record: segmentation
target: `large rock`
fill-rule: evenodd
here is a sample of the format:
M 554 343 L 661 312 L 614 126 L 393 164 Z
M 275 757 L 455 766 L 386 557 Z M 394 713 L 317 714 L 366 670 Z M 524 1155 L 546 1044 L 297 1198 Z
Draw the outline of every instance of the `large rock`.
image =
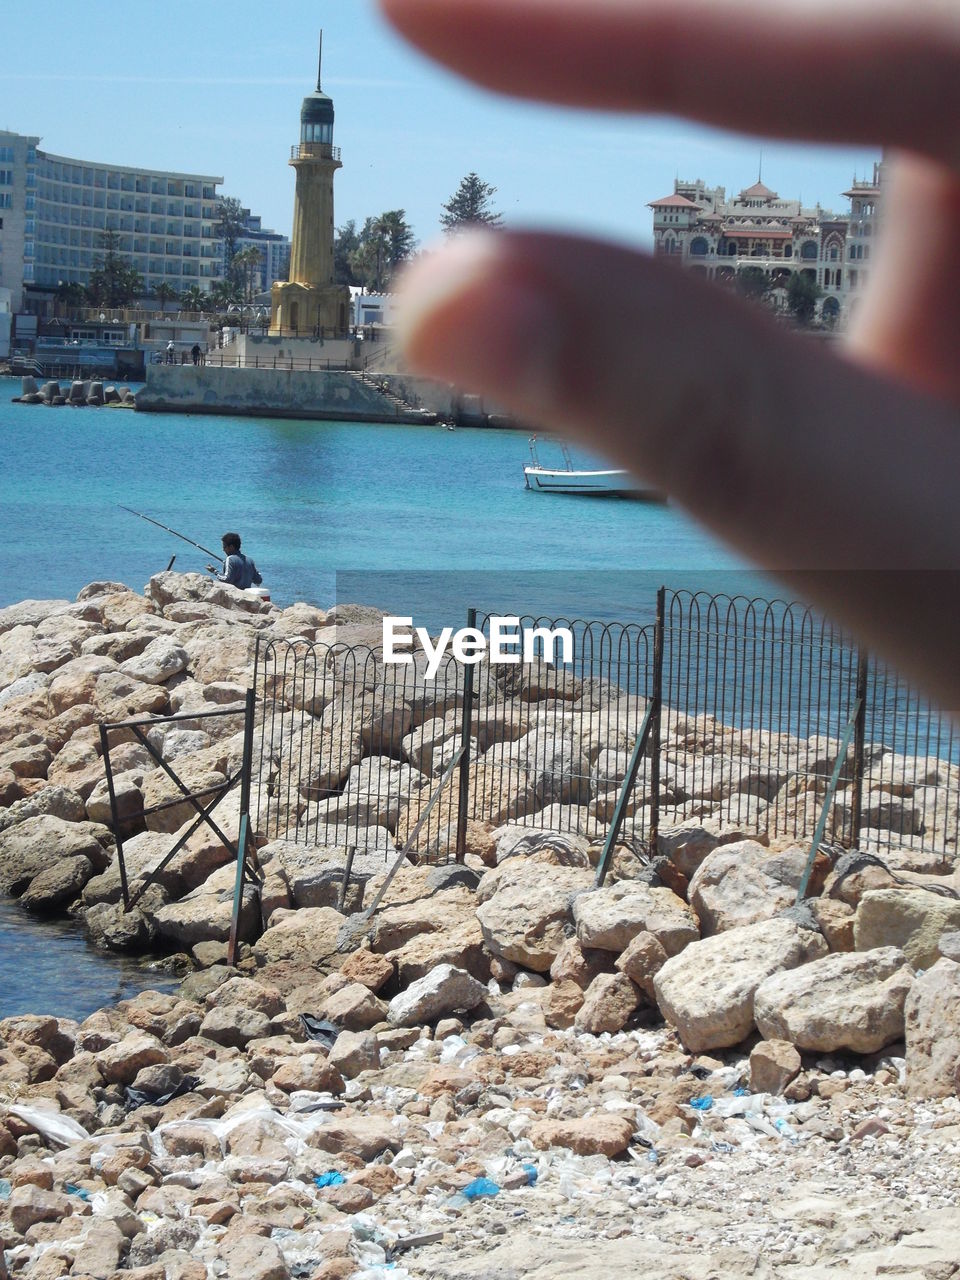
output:
M 658 1005 L 665 1018 L 675 1026 L 686 1049 L 693 1053 L 740 1044 L 754 1027 L 754 994 L 763 981 L 774 974 L 803 965 L 828 953 L 822 935 L 803 929 L 790 920 L 776 919 L 734 929 L 691 944 L 682 953 L 667 960 L 653 980 Z
M 448 964 L 438 966 L 391 1000 L 387 1012 L 388 1021 L 395 1026 L 413 1026 L 434 1020 L 446 1014 L 471 1010 L 487 998 L 487 988 L 465 971 Z
M 569 1149 L 580 1155 L 601 1155 L 611 1158 L 623 1153 L 633 1140 L 634 1126 L 627 1118 L 606 1113 L 598 1112 L 591 1116 L 577 1119 L 543 1120 L 535 1122 L 531 1127 L 529 1136 L 535 1147 L 542 1149 L 556 1147 Z
M 135 680 L 148 684 L 163 684 L 187 668 L 189 659 L 186 650 L 172 641 L 169 637 L 161 636 L 153 640 L 136 656 L 130 658 L 122 663 L 120 669 L 122 673 Z
M 651 887 L 641 881 L 625 880 L 580 896 L 573 905 L 578 937 L 582 946 L 621 953 L 638 933 L 647 932 L 655 936 L 669 956 L 678 955 L 686 946 L 700 938 L 696 916 L 690 907 L 667 887 Z
M 149 914 L 161 936 L 185 948 L 206 941 L 225 941 L 229 939 L 233 912 L 236 872 L 235 866 L 227 865 L 214 872 L 203 884 L 179 901 L 162 906 Z M 254 886 L 246 885 L 244 891 L 239 917 L 238 936 L 241 940 L 251 940 L 255 935 L 260 918 Z
M 103 871 L 110 860 L 109 846 L 111 838 L 106 828 L 90 822 L 70 822 L 45 814 L 26 819 L 0 833 L 0 892 L 18 894 L 38 875 L 55 867 L 66 858 L 84 857 L 96 871 Z
M 85 810 L 82 798 L 74 792 L 62 786 L 47 786 L 36 792 L 17 801 L 8 808 L 0 812 L 0 832 L 19 824 L 28 818 L 45 815 L 61 819 L 66 822 L 80 822 L 84 817 Z
M 832 954 L 792 971 L 775 974 L 761 984 L 754 996 L 754 1017 L 764 1039 L 789 1041 L 800 1050 L 814 1052 L 848 1051 L 871 1054 L 904 1037 L 904 1001 L 915 977 L 902 952 L 893 946 L 866 952 Z
M 960 964 L 950 959 L 942 958 L 916 979 L 906 999 L 905 1012 L 906 1066 L 906 1092 L 911 1097 L 952 1097 L 960 1095 Z
M 254 952 L 260 966 L 289 960 L 296 961 L 307 967 L 320 968 L 338 968 L 341 958 L 338 952 L 338 933 L 346 918 L 330 906 L 275 913 L 268 928 L 254 946 Z
M 960 928 L 960 900 L 917 889 L 885 888 L 866 892 L 860 901 L 854 922 L 854 940 L 857 951 L 865 951 L 884 946 L 894 946 L 902 949 L 908 962 L 916 968 L 925 969 L 934 965 L 939 957 L 939 938 L 947 930 Z
M 688 899 L 699 917 L 701 931 L 704 937 L 729 929 L 774 917 L 782 910 L 793 905 L 807 860 L 807 852 L 797 846 L 774 855 L 754 840 L 743 840 L 716 849 L 705 858 L 690 881 Z M 818 885 L 811 885 L 811 892 L 818 893 Z
M 575 1016 L 575 1025 L 578 1030 L 594 1034 L 606 1032 L 614 1033 L 623 1029 L 640 1002 L 639 989 L 624 973 L 598 975 L 584 993 L 583 1003 Z
M 592 872 L 584 868 L 545 865 L 534 858 L 528 859 L 516 858 L 486 874 L 480 884 L 478 894 L 482 904 L 477 910 L 485 944 L 493 954 L 538 972 L 547 972 L 565 939 L 573 930 L 572 904 L 574 897 L 592 884 Z

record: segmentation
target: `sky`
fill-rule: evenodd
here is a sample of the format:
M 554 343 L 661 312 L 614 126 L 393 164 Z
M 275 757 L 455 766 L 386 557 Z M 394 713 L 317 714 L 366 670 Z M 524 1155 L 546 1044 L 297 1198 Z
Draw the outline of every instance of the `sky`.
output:
M 880 149 L 789 146 L 738 136 L 664 118 L 605 114 L 523 104 L 476 89 L 425 59 L 390 31 L 372 0 L 236 0 L 211 4 L 183 0 L 37 0 L 5 6 L 3 26 L 8 66 L 0 80 L 0 128 L 41 137 L 42 149 L 72 158 L 223 177 L 221 194 L 239 197 L 269 227 L 290 235 L 294 178 L 287 160 L 298 137 L 300 100 L 315 87 L 318 32 L 323 29 L 323 89 L 335 100 L 335 139 L 344 160 L 335 185 L 335 224 L 402 208 L 424 248 L 438 236 L 441 208 L 470 170 L 498 189 L 492 203 L 510 226 L 545 225 L 642 245 L 652 242 L 649 202 L 672 191 L 675 176 L 726 186 L 728 195 L 756 181 L 762 165 L 763 181 L 782 196 L 842 212 L 848 207 L 841 195 L 855 176 L 868 176 Z

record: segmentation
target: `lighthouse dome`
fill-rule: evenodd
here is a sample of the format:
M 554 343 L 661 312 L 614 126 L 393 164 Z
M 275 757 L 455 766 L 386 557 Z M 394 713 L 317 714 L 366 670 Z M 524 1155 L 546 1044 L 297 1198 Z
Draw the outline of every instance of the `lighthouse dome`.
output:
M 332 99 L 326 94 L 318 90 L 303 99 L 300 117 L 301 125 L 310 124 L 328 124 L 332 126 L 334 122 L 334 108 Z

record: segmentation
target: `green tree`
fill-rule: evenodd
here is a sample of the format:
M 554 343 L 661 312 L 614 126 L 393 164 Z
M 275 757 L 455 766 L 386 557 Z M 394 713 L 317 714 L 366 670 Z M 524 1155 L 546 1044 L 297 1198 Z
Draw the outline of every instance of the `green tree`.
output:
M 813 277 L 796 271 L 791 277 L 787 289 L 787 297 L 788 307 L 799 325 L 808 326 L 813 320 L 818 299 L 822 296 L 822 291 Z
M 743 296 L 752 300 L 760 301 L 766 296 L 770 288 L 770 282 L 763 269 L 755 266 L 748 266 L 736 274 L 736 288 Z
M 89 298 L 87 290 L 83 285 L 77 282 L 59 282 L 56 292 L 57 302 L 65 313 L 78 310 L 87 305 Z
M 209 304 L 209 295 L 202 290 L 198 285 L 192 285 L 180 295 L 181 304 L 186 310 L 199 313 L 205 311 Z
M 94 305 L 106 305 L 112 307 L 124 307 L 135 298 L 144 294 L 144 282 L 142 277 L 124 258 L 119 250 L 119 234 L 112 230 L 107 230 L 99 234 L 101 252 L 93 259 L 93 267 L 87 288 L 89 296 Z
M 242 288 L 233 279 L 215 280 L 208 296 L 212 307 L 218 311 L 225 311 L 229 305 L 243 303 Z
M 234 254 L 233 263 L 235 275 L 240 283 L 245 301 L 250 302 L 255 291 L 259 293 L 260 271 L 263 260 L 263 255 L 260 249 L 252 244 Z
M 222 197 L 217 204 L 217 218 L 213 233 L 223 242 L 224 256 L 224 277 L 229 280 L 233 275 L 233 261 L 237 251 L 237 243 L 245 228 L 244 210 L 239 199 L 232 197 Z
M 360 234 L 358 233 L 355 220 L 351 219 L 336 231 L 334 242 L 334 272 L 335 282 L 339 285 L 355 286 L 359 284 L 352 267 L 352 257 L 360 247 Z
M 178 299 L 178 293 L 175 287 L 165 282 L 162 282 L 153 288 L 153 295 L 160 304 L 161 312 L 165 309 L 166 303 Z
M 406 221 L 404 209 L 384 212 L 376 218 L 367 218 L 358 238 L 358 244 L 349 260 L 355 282 L 373 292 L 382 292 L 387 289 L 396 270 L 411 254 L 416 244 L 412 229 Z
M 448 202 L 443 205 L 443 212 L 440 218 L 440 223 L 445 232 L 452 233 L 471 225 L 494 227 L 501 225 L 503 217 L 490 208 L 490 201 L 497 189 L 481 180 L 475 172 L 471 172 L 462 179 L 457 190 Z

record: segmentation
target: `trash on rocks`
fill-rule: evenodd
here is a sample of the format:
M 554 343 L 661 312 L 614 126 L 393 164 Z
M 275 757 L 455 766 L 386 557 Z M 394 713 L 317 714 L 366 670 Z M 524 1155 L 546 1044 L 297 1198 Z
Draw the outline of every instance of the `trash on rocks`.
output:
M 710 1110 L 713 1106 L 714 1101 L 712 1096 L 708 1094 L 695 1098 L 691 1099 L 689 1105 L 695 1110 L 703 1112 Z
M 500 1191 L 499 1185 L 488 1178 L 478 1177 L 461 1189 L 460 1194 L 470 1201 L 480 1198 L 497 1196 Z
M 89 1202 L 91 1198 L 88 1191 L 72 1183 L 68 1182 L 64 1184 L 64 1190 L 67 1194 L 76 1196 L 85 1202 Z
M 345 1183 L 346 1179 L 339 1171 L 332 1170 L 319 1175 L 315 1176 L 313 1180 L 315 1186 L 322 1188 L 341 1185 Z
M 0 1201 L 8 1200 L 12 1192 L 12 1184 L 8 1179 L 4 1178 L 0 1180 Z
M 89 1140 L 90 1135 L 79 1123 L 68 1116 L 58 1113 L 45 1111 L 17 1104 L 9 1104 L 7 1110 L 56 1146 L 67 1147 L 76 1142 Z
M 190 1092 L 200 1084 L 199 1078 L 194 1076 L 185 1076 L 174 1089 L 161 1094 L 155 1093 L 149 1090 L 138 1090 L 128 1086 L 123 1090 L 131 1110 L 135 1110 L 145 1105 L 163 1106 L 180 1095 Z
M 337 1040 L 341 1030 L 337 1025 L 325 1019 L 321 1019 L 309 1014 L 300 1014 L 300 1021 L 309 1040 L 319 1043 L 329 1050 Z

